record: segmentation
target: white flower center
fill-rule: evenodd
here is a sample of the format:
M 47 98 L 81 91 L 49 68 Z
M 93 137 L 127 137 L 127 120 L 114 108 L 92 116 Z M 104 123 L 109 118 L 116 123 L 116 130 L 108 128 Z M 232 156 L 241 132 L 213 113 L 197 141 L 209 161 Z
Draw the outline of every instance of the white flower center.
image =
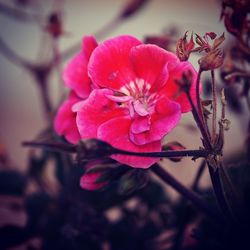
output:
M 128 105 L 130 111 L 130 115 L 132 116 L 136 113 L 141 116 L 146 116 L 152 113 L 153 113 L 155 104 L 157 100 L 158 96 L 156 93 L 150 94 L 151 84 L 147 83 L 144 79 L 138 79 L 138 78 L 134 80 L 136 81 L 131 81 L 120 89 L 120 92 L 128 96 L 132 97 L 130 102 L 129 100 Z

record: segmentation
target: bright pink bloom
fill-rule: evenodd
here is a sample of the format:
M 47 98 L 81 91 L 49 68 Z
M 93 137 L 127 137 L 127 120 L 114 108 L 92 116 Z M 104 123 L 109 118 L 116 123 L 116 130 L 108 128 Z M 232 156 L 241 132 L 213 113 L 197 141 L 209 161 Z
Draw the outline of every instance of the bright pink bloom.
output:
M 54 128 L 58 135 L 64 135 L 67 140 L 68 141 L 73 144 L 77 143 L 80 139 L 80 135 L 78 131 L 78 129 L 76 125 L 76 113 L 72 111 L 72 107 L 73 105 L 81 100 L 72 90 L 67 100 L 63 102 L 58 111 L 55 118 L 54 123 Z
M 194 96 L 194 85 L 197 74 L 189 62 L 180 62 L 178 58 L 172 53 L 166 51 L 154 45 L 146 45 L 132 36 L 121 36 L 106 41 L 98 46 L 93 52 L 90 58 L 88 65 L 89 75 L 94 85 L 99 87 L 99 89 L 95 89 L 90 93 L 89 97 L 76 108 L 77 114 L 77 126 L 79 130 L 81 138 L 96 138 L 108 142 L 113 146 L 121 149 L 138 152 L 155 152 L 161 150 L 161 139 L 173 129 L 178 124 L 182 112 L 190 111 L 191 108 L 184 93 L 181 92 L 174 80 L 181 78 L 183 72 L 189 69 L 193 72 L 193 83 L 191 89 L 191 95 Z M 158 159 L 119 155 L 114 155 L 111 157 L 122 163 L 138 168 L 147 168 L 159 160 Z
M 80 139 L 80 135 L 77 128 L 76 123 L 76 112 L 73 111 L 73 106 L 78 102 L 88 97 L 90 93 L 94 87 L 88 75 L 88 63 L 90 56 L 95 48 L 97 47 L 97 43 L 94 37 L 88 36 L 83 39 L 82 48 L 81 52 L 79 53 L 71 59 L 64 69 L 63 78 L 66 86 L 68 86 L 71 90 L 70 94 L 68 98 L 60 107 L 55 118 L 54 125 L 55 130 L 58 135 L 66 136 L 64 137 L 71 143 L 76 144 Z

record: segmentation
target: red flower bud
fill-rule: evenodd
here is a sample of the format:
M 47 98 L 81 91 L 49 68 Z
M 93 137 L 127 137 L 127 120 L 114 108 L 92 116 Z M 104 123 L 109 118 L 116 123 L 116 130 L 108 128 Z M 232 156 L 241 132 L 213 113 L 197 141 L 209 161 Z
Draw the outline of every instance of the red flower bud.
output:
M 195 44 L 193 40 L 193 32 L 189 41 L 187 41 L 187 32 L 186 32 L 183 37 L 184 38 L 179 39 L 177 43 L 176 49 L 176 53 L 180 61 L 187 61 L 192 50 L 194 48 Z
M 222 50 L 220 49 L 214 49 L 216 50 L 212 50 L 209 52 L 199 60 L 199 62 L 201 70 L 205 71 L 209 70 L 213 70 L 219 67 L 223 64 L 223 59 L 224 59 Z
M 105 166 L 101 160 L 97 160 L 89 162 L 85 166 L 86 171 L 83 175 L 80 180 L 80 185 L 83 189 L 91 191 L 100 189 L 107 185 L 109 183 L 108 182 L 107 178 L 102 178 L 106 173 L 107 168 Z
M 102 173 L 100 172 L 88 172 L 83 175 L 80 180 L 80 185 L 83 189 L 91 191 L 95 190 L 100 189 L 105 186 L 106 186 L 107 182 L 107 181 L 99 183 L 98 182 L 98 178 L 99 180 L 102 175 Z

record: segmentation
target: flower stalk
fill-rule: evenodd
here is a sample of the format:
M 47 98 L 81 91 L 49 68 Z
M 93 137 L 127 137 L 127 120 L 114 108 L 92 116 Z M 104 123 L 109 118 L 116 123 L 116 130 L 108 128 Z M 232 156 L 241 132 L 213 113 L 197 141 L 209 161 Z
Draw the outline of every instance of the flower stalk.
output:
M 223 223 L 222 217 L 214 210 L 205 203 L 197 194 L 190 190 L 189 190 L 183 185 L 179 182 L 166 171 L 159 165 L 155 164 L 151 167 L 151 171 L 155 173 L 162 180 L 173 188 L 187 199 L 191 201 L 196 207 L 202 211 L 208 216 L 212 218 L 221 223 Z
M 202 149 L 190 150 L 171 150 L 159 152 L 135 152 L 123 150 L 116 148 L 113 147 L 106 143 L 107 147 L 107 148 L 105 156 L 109 156 L 113 154 L 132 155 L 132 156 L 145 157 L 165 158 L 180 157 L 194 157 L 192 158 L 206 157 L 208 156 L 210 152 L 206 150 Z M 72 145 L 60 143 L 42 142 L 23 142 L 22 144 L 23 146 L 34 147 L 41 147 L 54 151 L 64 152 L 71 153 L 76 153 L 80 151 L 84 145 L 83 144 L 77 145 Z
M 212 115 L 212 142 L 214 143 L 216 139 L 216 122 L 217 106 L 216 90 L 215 79 L 214 70 L 211 70 L 211 77 L 212 83 L 211 81 L 212 93 L 212 110 L 213 108 Z

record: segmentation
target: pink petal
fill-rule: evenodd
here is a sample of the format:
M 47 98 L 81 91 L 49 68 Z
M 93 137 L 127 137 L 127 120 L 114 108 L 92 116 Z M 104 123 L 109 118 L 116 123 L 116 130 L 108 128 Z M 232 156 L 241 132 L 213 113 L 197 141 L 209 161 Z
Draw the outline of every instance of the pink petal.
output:
M 80 109 L 77 113 L 77 119 L 76 117 L 77 126 L 79 130 L 82 139 L 92 138 L 96 138 L 97 134 L 97 130 L 100 125 L 108 120 L 113 119 L 111 118 L 127 115 L 128 111 L 124 108 L 120 107 L 114 102 L 107 98 L 106 95 L 113 95 L 113 91 L 106 89 L 94 89 L 91 93 L 88 99 L 81 103 Z
M 177 85 L 175 81 L 177 80 L 181 80 L 183 72 L 191 71 L 193 76 L 192 84 L 190 90 L 190 94 L 193 101 L 196 105 L 196 94 L 195 90 L 196 86 L 195 85 L 197 77 L 197 73 L 193 66 L 188 62 L 180 62 L 170 73 L 169 78 L 165 86 L 161 92 L 161 93 L 165 95 L 176 102 L 180 103 L 182 113 L 188 112 L 191 110 L 191 106 L 186 95 L 183 91 L 181 91 L 179 86 Z
M 64 69 L 63 75 L 63 79 L 65 83 L 66 87 L 67 86 L 76 92 L 79 97 L 83 98 L 87 98 L 91 90 L 91 82 L 88 76 L 87 68 L 88 64 L 88 62 L 86 58 L 83 53 L 84 52 L 80 52 L 80 53 L 74 56 L 69 62 Z
M 136 125 L 131 126 L 130 131 L 130 138 L 134 143 L 138 145 L 142 145 L 150 143 L 161 140 L 166 135 L 179 123 L 181 117 L 181 113 L 180 106 L 178 103 L 171 101 L 166 98 L 161 98 L 157 103 L 155 109 L 155 113 L 152 114 L 151 119 L 151 124 L 150 129 L 144 132 L 140 133 L 135 133 L 134 130 L 134 126 Z
M 72 92 L 69 97 L 59 108 L 54 121 L 54 127 L 57 134 L 62 136 L 63 134 L 67 140 L 68 141 L 73 144 L 77 143 L 80 139 L 80 135 L 77 128 L 76 123 L 76 115 L 77 114 L 72 111 L 72 106 L 80 100 L 76 95 Z
M 98 45 L 98 44 L 94 36 L 85 36 L 84 38 L 83 36 L 82 45 L 82 50 L 84 55 L 87 60 L 88 61 L 93 51 Z
M 114 90 L 120 90 L 121 87 L 128 83 L 135 78 L 135 76 L 131 68 L 129 57 L 130 49 L 138 45 L 142 42 L 131 36 L 119 36 L 108 40 L 99 45 L 93 52 L 89 64 L 89 74 L 93 82 L 102 87 L 110 88 Z
M 148 116 L 145 117 L 139 116 L 135 118 L 131 125 L 131 128 L 130 129 L 133 134 L 138 134 L 149 130 L 150 128 L 151 123 L 150 121 L 150 117 Z
M 130 55 L 130 59 L 132 63 L 134 71 L 138 79 L 145 79 L 145 82 L 151 85 L 151 91 L 155 91 L 161 87 L 167 81 L 168 77 L 168 69 L 167 65 L 171 62 L 176 63 L 178 59 L 174 54 L 167 51 L 155 45 L 140 45 L 131 49 Z
M 161 143 L 162 142 L 158 141 L 140 146 L 136 145 L 130 140 L 129 135 L 129 130 L 131 125 L 131 121 L 129 117 L 118 117 L 120 118 L 115 118 L 104 123 L 99 127 L 98 132 L 98 138 L 109 143 L 114 147 L 125 150 L 135 152 L 157 152 L 161 150 Z M 133 156 L 126 155 L 122 155 L 116 154 L 118 155 L 112 155 L 112 158 L 116 160 L 121 163 L 126 164 L 135 168 L 148 168 L 155 163 L 159 161 L 159 158 L 153 158 Z
M 145 107 L 145 105 L 138 100 L 137 100 L 133 102 L 134 109 L 137 114 L 141 116 L 147 116 L 149 113 Z
M 97 183 L 95 182 L 101 177 L 102 173 L 100 172 L 94 172 L 92 173 L 86 173 L 81 177 L 80 181 L 80 185 L 83 189 L 91 191 L 99 189 L 107 185 L 107 182 Z
M 106 95 L 107 98 L 115 102 L 122 102 L 120 103 L 124 102 L 127 102 L 133 99 L 131 96 L 118 96 L 110 95 Z

